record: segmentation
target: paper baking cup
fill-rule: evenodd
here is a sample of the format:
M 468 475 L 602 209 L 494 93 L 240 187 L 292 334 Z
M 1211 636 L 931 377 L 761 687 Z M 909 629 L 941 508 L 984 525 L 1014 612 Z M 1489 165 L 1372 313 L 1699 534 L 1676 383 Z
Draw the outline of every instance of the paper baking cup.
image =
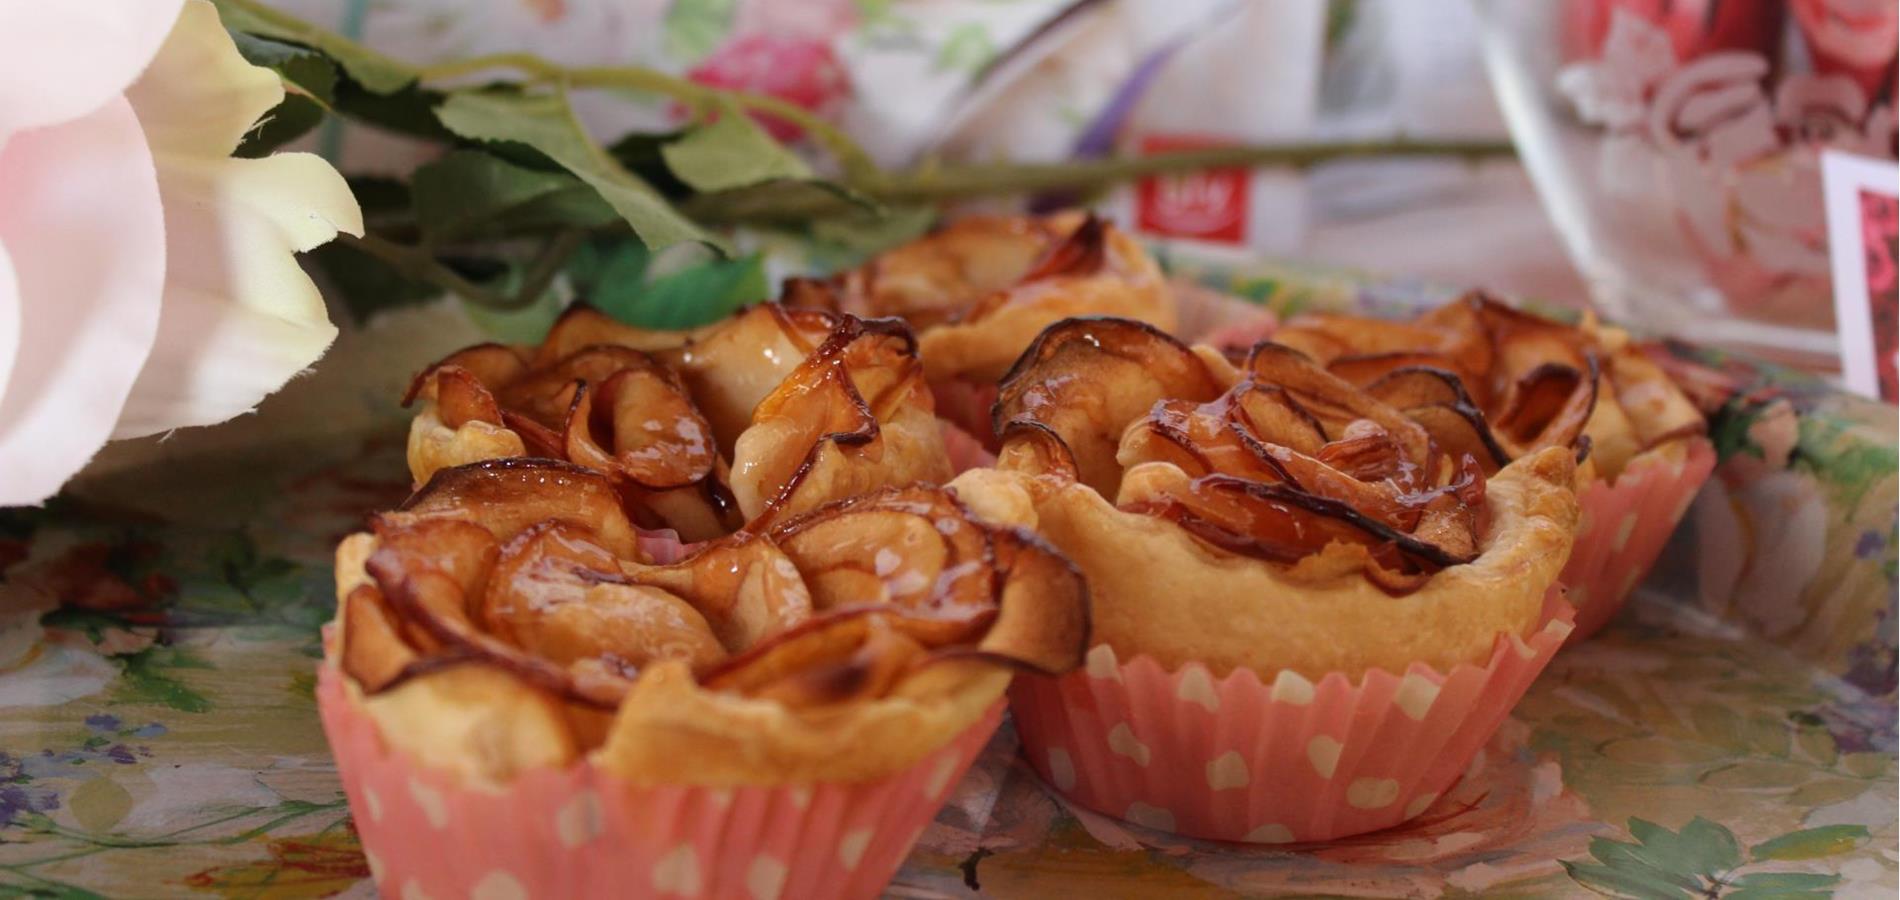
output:
M 1373 669 L 1356 685 L 1340 672 L 1314 682 L 1289 671 L 1264 684 L 1253 670 L 1241 669 L 1217 680 L 1198 662 L 1170 672 L 1145 655 L 1123 663 L 1105 644 L 1090 651 L 1086 669 L 1056 678 L 1018 676 L 1009 696 L 1025 757 L 1050 785 L 1085 807 L 1147 827 L 1200 838 L 1258 843 L 1322 841 L 1387 828 L 1418 815 L 1454 784 L 1562 644 L 1572 627 L 1570 607 L 1555 587 L 1546 598 L 1544 624 L 1528 639 L 1502 634 L 1484 666 L 1463 664 L 1445 674 L 1418 663 L 1401 675 Z
M 1709 441 L 1697 438 L 1689 442 L 1684 457 L 1673 461 L 1654 451 L 1637 456 L 1613 483 L 1599 481 L 1591 484 L 1580 493 L 1581 519 L 1571 555 L 1559 579 L 1576 611 L 1576 626 L 1569 639 L 1573 643 L 1589 638 L 1611 620 L 1648 572 L 1713 469 L 1716 457 Z
M 959 428 L 985 447 L 994 447 L 996 443 L 992 425 L 991 411 L 999 395 L 999 386 L 993 382 L 977 382 L 961 378 L 952 378 L 930 384 L 938 417 Z
M 383 744 L 374 721 L 350 702 L 338 672 L 327 663 L 319 668 L 318 709 L 380 895 L 392 898 L 599 898 L 641 896 L 720 898 L 876 897 L 1000 722 L 1002 703 L 956 739 L 910 768 L 873 782 L 722 789 L 680 786 L 644 787 L 629 784 L 585 764 L 526 773 L 504 787 L 484 789 L 464 785 L 446 774 L 426 769 Z
M 983 446 L 981 442 L 964 430 L 946 419 L 939 418 L 939 422 L 946 451 L 953 471 L 957 474 L 973 469 L 993 466 L 997 457 Z

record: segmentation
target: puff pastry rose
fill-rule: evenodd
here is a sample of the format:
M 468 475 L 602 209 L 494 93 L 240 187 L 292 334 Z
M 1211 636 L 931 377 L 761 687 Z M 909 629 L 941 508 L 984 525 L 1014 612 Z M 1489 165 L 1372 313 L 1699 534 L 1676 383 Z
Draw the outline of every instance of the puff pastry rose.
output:
M 947 490 L 923 486 L 879 489 L 711 541 L 681 561 L 659 565 L 642 552 L 612 475 L 557 460 L 511 457 L 441 469 L 400 509 L 373 517 L 370 530 L 347 538 L 337 550 L 339 616 L 326 651 L 386 740 L 426 766 L 480 785 L 583 759 L 635 783 L 730 785 L 864 780 L 899 771 L 971 726 L 1001 695 L 1014 668 L 1058 673 L 1079 663 L 1088 632 L 1086 590 L 1073 566 L 1026 532 L 978 523 Z
M 952 472 L 911 332 L 901 323 L 765 304 L 694 332 L 663 332 L 631 328 L 583 305 L 567 311 L 538 346 L 477 345 L 427 367 L 413 381 L 404 404 L 421 404 L 409 435 L 408 460 L 417 485 L 440 469 L 487 459 L 532 456 L 566 460 L 603 473 L 628 500 L 637 526 L 672 529 L 689 542 L 729 534 L 743 522 L 787 516 L 883 486 L 946 481 Z
M 945 416 L 986 444 L 991 442 L 984 414 L 994 397 L 996 382 L 1043 328 L 1064 318 L 1085 315 L 1112 315 L 1143 321 L 1169 331 L 1176 326 L 1175 300 L 1162 272 L 1135 239 L 1091 213 L 1073 211 L 1043 216 L 973 216 L 956 220 L 930 235 L 886 253 L 859 268 L 824 279 L 789 279 L 782 298 L 788 305 L 870 316 L 900 316 L 916 330 L 927 376 Z
M 1363 387 L 1403 371 L 1429 370 L 1455 376 L 1473 404 L 1487 416 L 1497 439 L 1488 449 L 1491 462 L 1496 463 L 1548 446 L 1574 447 L 1579 452 L 1581 480 L 1616 480 L 1638 455 L 1651 451 L 1681 457 L 1688 443 L 1706 433 L 1705 420 L 1673 381 L 1621 330 L 1603 325 L 1587 312 L 1576 327 L 1527 313 L 1475 292 L 1406 322 L 1333 314 L 1307 314 L 1288 321 L 1272 333 L 1272 340 L 1300 350 L 1340 377 Z
M 1624 331 L 1601 325 L 1587 312 L 1576 327 L 1515 310 L 1476 292 L 1408 321 L 1397 322 L 1338 315 L 1305 315 L 1273 331 L 1274 339 L 1302 349 L 1342 378 L 1365 386 L 1406 373 L 1427 372 L 1455 379 L 1494 428 L 1496 439 L 1488 449 L 1494 462 L 1546 447 L 1572 447 L 1579 457 L 1578 484 L 1582 516 L 1573 554 L 1561 577 L 1577 616 L 1572 642 L 1585 639 L 1610 621 L 1654 563 L 1715 463 L 1703 417 L 1673 380 Z
M 1398 372 L 1360 389 L 1290 347 L 1262 342 L 1236 364 L 1209 347 L 1192 348 L 1138 321 L 1099 318 L 1066 320 L 1044 332 L 1005 378 L 993 416 L 1002 447 L 997 471 L 968 472 L 954 484 L 978 510 L 1001 521 L 1032 526 L 1075 561 L 1091 583 L 1095 640 L 1124 660 L 1145 654 L 1166 668 L 1199 661 L 1219 676 L 1242 667 L 1268 678 L 1287 670 L 1314 679 L 1338 671 L 1354 679 L 1371 668 L 1400 672 L 1416 662 L 1442 669 L 1486 659 L 1501 635 L 1528 635 L 1541 624 L 1544 597 L 1564 564 L 1577 518 L 1573 450 L 1547 447 L 1501 465 L 1484 418 L 1453 378 L 1429 372 Z

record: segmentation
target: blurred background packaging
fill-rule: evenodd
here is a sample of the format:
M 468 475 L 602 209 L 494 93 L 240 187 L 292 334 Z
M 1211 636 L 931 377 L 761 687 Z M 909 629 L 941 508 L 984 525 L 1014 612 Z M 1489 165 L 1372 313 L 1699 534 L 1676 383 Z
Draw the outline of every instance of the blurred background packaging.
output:
M 1265 256 L 1495 290 L 1573 307 L 1595 300 L 1618 317 L 1672 332 L 1711 318 L 1740 324 L 1715 338 L 1791 351 L 1795 359 L 1824 368 L 1829 319 L 1815 152 L 1823 144 L 1891 158 L 1895 4 L 1886 0 L 711 0 L 274 0 L 278 6 L 414 64 L 522 51 L 574 66 L 641 64 L 710 84 L 774 95 L 826 116 L 888 168 L 940 161 L 1053 161 L 1268 144 L 1362 141 L 1370 155 L 1299 169 L 1224 169 L 1144 179 L 1099 196 L 1032 195 L 1031 203 L 1091 202 L 1175 253 L 1218 257 Z M 598 139 L 684 122 L 686 112 L 664 99 L 593 92 L 575 98 L 580 117 Z M 332 122 L 316 141 L 349 172 L 408 169 L 434 149 Z M 798 139 L 795 126 L 767 120 L 776 137 Z

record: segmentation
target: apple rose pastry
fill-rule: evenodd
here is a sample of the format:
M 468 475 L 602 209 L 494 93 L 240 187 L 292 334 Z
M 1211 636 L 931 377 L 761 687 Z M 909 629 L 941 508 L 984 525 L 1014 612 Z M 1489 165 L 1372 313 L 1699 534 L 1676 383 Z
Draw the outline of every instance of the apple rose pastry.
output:
M 997 470 L 968 472 L 952 485 L 987 517 L 1033 527 L 1074 560 L 1089 580 L 1095 644 L 1086 674 L 1023 681 L 1013 694 L 1027 755 L 1054 785 L 1091 807 L 1143 824 L 1226 840 L 1313 840 L 1389 826 L 1416 813 L 1455 778 L 1567 634 L 1566 607 L 1547 602 L 1577 522 L 1573 450 L 1552 446 L 1500 466 L 1485 456 L 1484 419 L 1449 379 L 1425 374 L 1362 391 L 1289 347 L 1262 342 L 1236 364 L 1209 347 L 1188 347 L 1148 325 L 1119 319 L 1073 319 L 1053 325 L 1030 347 L 1002 383 L 994 424 L 1003 442 Z
M 1140 320 L 1170 331 L 1175 325 L 1174 300 L 1162 272 L 1136 240 L 1093 214 L 1074 211 L 1039 217 L 974 216 L 957 220 L 928 236 L 881 255 L 864 266 L 826 279 L 792 279 L 785 284 L 784 303 L 864 316 L 901 316 L 917 331 L 927 375 L 952 421 L 983 438 L 988 427 L 985 415 L 996 382 L 1042 329 L 1063 318 L 1086 315 L 1111 315 Z
M 457 841 L 486 853 L 498 842 L 524 868 L 573 858 L 572 828 L 557 810 L 544 822 L 459 815 L 498 796 L 537 807 L 550 779 L 562 779 L 562 803 L 588 803 L 587 829 L 621 828 L 620 843 L 599 846 L 602 882 L 588 890 L 542 881 L 550 896 L 621 895 L 629 866 L 662 879 L 678 846 L 692 846 L 700 881 L 748 886 L 764 844 L 789 836 L 830 845 L 774 856 L 778 877 L 879 888 L 997 722 L 1001 696 L 1014 669 L 1058 674 L 1079 664 L 1088 634 L 1086 586 L 1073 566 L 1029 532 L 981 524 L 943 487 L 883 487 L 710 542 L 685 559 L 661 565 L 643 555 L 611 474 L 556 460 L 511 457 L 442 469 L 400 509 L 373 517 L 369 531 L 347 537 L 337 551 L 339 611 L 327 644 L 325 715 L 368 848 L 410 871 L 431 895 L 468 895 L 480 875 L 439 864 Z M 423 816 L 449 809 L 421 848 L 386 808 L 410 797 L 407 783 L 426 774 Z M 864 875 L 866 827 L 879 829 L 871 875 Z M 706 828 L 706 816 L 735 817 L 731 826 Z
M 404 404 L 421 403 L 408 439 L 409 466 L 418 485 L 442 468 L 488 459 L 529 456 L 563 459 L 605 474 L 625 497 L 640 528 L 675 530 L 685 541 L 709 540 L 750 522 L 790 515 L 885 485 L 947 481 L 952 471 L 911 333 L 902 323 L 769 305 L 755 306 L 711 327 L 687 332 L 654 332 L 622 325 L 587 307 L 575 307 L 561 318 L 538 347 L 481 344 L 458 352 L 426 368 L 413 381 Z
M 1678 387 L 1623 330 L 1602 326 L 1588 312 L 1576 327 L 1516 310 L 1476 292 L 1450 304 L 1404 322 L 1317 313 L 1296 318 L 1272 333 L 1274 340 L 1301 350 L 1338 376 L 1373 391 L 1421 372 L 1456 379 L 1472 406 L 1484 413 L 1491 427 L 1489 461 L 1499 464 L 1545 447 L 1571 447 L 1578 453 L 1583 522 L 1570 563 L 1561 577 L 1578 612 L 1574 641 L 1595 632 L 1612 617 L 1653 563 L 1715 462 L 1703 417 Z

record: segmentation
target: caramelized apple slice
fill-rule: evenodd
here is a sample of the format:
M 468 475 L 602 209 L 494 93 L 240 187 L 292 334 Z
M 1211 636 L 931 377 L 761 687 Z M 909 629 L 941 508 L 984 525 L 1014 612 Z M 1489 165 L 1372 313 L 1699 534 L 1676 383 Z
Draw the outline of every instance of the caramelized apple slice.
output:
M 743 534 L 710 544 L 688 558 L 666 566 L 621 565 L 623 573 L 630 582 L 659 588 L 686 600 L 705 617 L 719 643 L 730 653 L 742 653 L 768 636 L 811 618 L 814 603 L 801 572 L 775 543 L 759 535 Z
M 530 458 L 493 460 L 440 470 L 395 512 L 382 517 L 403 524 L 430 518 L 458 519 L 479 524 L 504 541 L 535 523 L 551 519 L 571 522 L 591 529 L 599 542 L 617 557 L 639 559 L 636 536 L 607 477 L 591 470 L 556 460 Z
M 405 668 L 419 658 L 415 650 L 404 641 L 399 623 L 373 584 L 360 584 L 349 593 L 339 611 L 342 650 L 339 661 L 342 671 L 355 680 L 367 692 L 373 693 L 381 690 L 399 677 Z
M 1036 423 L 1054 434 L 1067 447 L 1081 481 L 1108 496 L 1115 494 L 1121 470 L 1114 459 L 1124 430 L 1165 397 L 1206 403 L 1223 390 L 1202 360 L 1177 340 L 1142 322 L 1108 318 L 1075 318 L 1059 322 L 1042 332 L 1002 381 L 993 416 L 994 432 L 1007 438 L 1018 423 Z
M 1475 555 L 1456 555 L 1376 519 L 1347 504 L 1318 496 L 1288 485 L 1261 483 L 1219 474 L 1190 479 L 1166 467 L 1143 467 L 1130 473 L 1132 482 L 1119 504 L 1123 509 L 1171 519 L 1200 539 L 1233 552 L 1284 563 L 1294 563 L 1337 542 L 1364 546 L 1374 562 L 1389 570 L 1406 573 L 1469 562 Z
M 503 407 L 557 432 L 565 428 L 571 412 L 577 383 L 600 384 L 622 370 L 648 370 L 654 365 L 652 358 L 643 352 L 631 348 L 608 345 L 590 345 L 545 366 L 538 366 L 499 390 L 498 397 Z
M 934 487 L 893 488 L 837 502 L 775 526 L 770 534 L 805 577 L 816 608 L 822 611 L 857 605 L 890 605 L 904 610 L 908 617 L 945 623 L 927 638 L 934 645 L 967 639 L 974 622 L 995 605 L 995 564 L 988 531 L 973 520 L 948 492 Z
M 692 332 L 647 330 L 624 324 L 588 305 L 577 303 L 567 308 L 557 319 L 534 353 L 532 363 L 537 368 L 546 367 L 568 357 L 589 346 L 616 346 L 649 353 L 676 348 L 691 339 Z
M 754 527 L 887 485 L 948 480 L 952 472 L 908 330 L 899 321 L 848 319 L 757 407 L 752 425 L 735 445 L 732 484 L 736 501 Z
M 841 321 L 837 316 L 815 310 L 790 309 L 775 303 L 751 307 L 707 329 L 702 335 L 661 358 L 676 370 L 708 422 L 720 452 L 730 458 L 739 435 L 749 426 L 757 406 L 831 334 Z
M 472 346 L 456 352 L 429 366 L 416 375 L 406 390 L 401 403 L 406 408 L 417 399 L 436 399 L 437 376 L 443 369 L 459 369 L 467 373 L 479 384 L 491 392 L 518 379 L 527 369 L 528 362 L 521 352 L 511 347 L 495 343 L 486 343 Z
M 1430 367 L 1407 367 L 1394 370 L 1366 385 L 1364 391 L 1383 402 L 1399 409 L 1423 427 L 1437 444 L 1454 460 L 1470 454 L 1493 472 L 1509 463 L 1511 456 L 1498 441 L 1484 414 L 1468 394 L 1462 381 L 1450 372 Z
M 1089 644 L 1090 630 L 1088 585 L 1078 567 L 1034 534 L 1017 528 L 996 532 L 994 546 L 996 565 L 1002 574 L 997 617 L 977 645 L 977 651 L 989 658 L 1044 674 L 1059 674 L 1080 666 Z
M 1525 452 L 1551 446 L 1575 446 L 1582 435 L 1596 404 L 1600 380 L 1597 359 L 1593 353 L 1585 356 L 1586 369 L 1581 370 L 1557 363 L 1542 364 L 1511 384 L 1504 395 L 1495 422 L 1499 431 Z
M 794 710 L 881 696 L 927 654 L 925 647 L 902 631 L 904 620 L 875 607 L 857 607 L 834 612 L 781 633 L 706 675 L 702 683 L 709 688 L 777 702 Z
M 1028 474 L 1049 476 L 1067 482 L 1078 481 L 1079 474 L 1072 452 L 1057 434 L 1047 425 L 1030 420 L 1018 420 L 1009 424 L 998 437 L 1002 448 L 997 457 L 996 468 L 1006 471 L 1020 471 Z
M 1329 439 L 1341 438 L 1346 427 L 1361 419 L 1372 421 L 1392 436 L 1412 464 L 1427 472 L 1435 471 L 1434 455 L 1429 436 L 1424 429 L 1398 411 L 1319 367 L 1298 351 L 1269 341 L 1255 346 L 1245 369 L 1257 383 L 1276 386 L 1293 396 L 1306 411 L 1323 426 Z
M 568 523 L 548 520 L 524 531 L 503 547 L 482 598 L 479 619 L 486 632 L 566 669 L 586 662 L 621 678 L 631 679 L 641 667 L 659 659 L 682 659 L 699 671 L 717 663 L 727 656 L 704 617 L 684 600 L 656 588 L 622 583 L 618 560 L 592 540 L 592 533 Z

